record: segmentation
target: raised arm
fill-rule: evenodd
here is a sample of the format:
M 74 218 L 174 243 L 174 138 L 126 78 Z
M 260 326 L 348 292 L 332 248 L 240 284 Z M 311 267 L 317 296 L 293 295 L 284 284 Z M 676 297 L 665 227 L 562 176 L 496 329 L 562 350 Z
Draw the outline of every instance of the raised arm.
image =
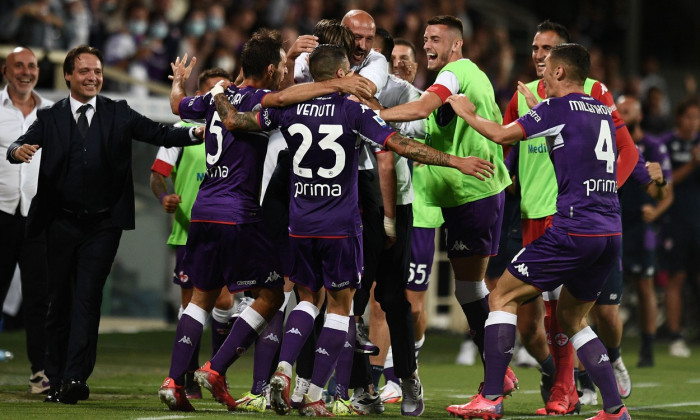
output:
M 196 57 L 192 57 L 189 65 L 185 65 L 188 57 L 187 53 L 185 53 L 182 60 L 178 56 L 173 64 L 171 62 L 171 67 L 173 71 L 173 75 L 167 77 L 172 80 L 172 83 L 170 97 L 170 102 L 171 110 L 175 115 L 179 115 L 179 103 L 186 97 L 185 82 L 189 77 L 193 68 L 196 63 Z
M 319 82 L 298 84 L 277 92 L 272 92 L 264 96 L 260 104 L 264 107 L 282 107 L 306 101 L 316 97 L 333 93 L 338 92 L 345 94 L 351 94 L 360 97 L 371 97 L 370 90 L 370 83 L 367 79 L 360 77 L 346 77 L 340 78 L 334 78 Z
M 475 107 L 467 97 L 463 95 L 453 95 L 448 98 L 447 102 L 451 105 L 455 113 L 462 118 L 473 128 L 482 135 L 498 144 L 507 145 L 515 143 L 523 138 L 523 132 L 519 125 L 515 122 L 509 124 L 504 126 L 492 121 L 486 119 L 476 114 Z
M 454 156 L 437 150 L 424 144 L 394 132 L 386 141 L 386 147 L 395 152 L 416 162 L 432 165 L 451 167 L 457 169 L 464 174 L 473 176 L 480 180 L 491 177 L 494 172 L 494 164 L 481 158 L 471 156 L 463 158 Z
M 219 84 L 211 90 L 216 108 L 222 123 L 228 131 L 262 131 L 257 118 L 258 112 L 247 112 L 239 113 L 229 101 Z

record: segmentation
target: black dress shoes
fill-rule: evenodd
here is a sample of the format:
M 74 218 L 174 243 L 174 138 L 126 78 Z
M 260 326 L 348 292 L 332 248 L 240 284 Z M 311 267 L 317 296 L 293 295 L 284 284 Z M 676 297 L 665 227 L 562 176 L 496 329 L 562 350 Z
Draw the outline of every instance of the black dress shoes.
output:
M 89 388 L 85 382 L 81 380 L 77 379 L 70 379 L 62 385 L 58 398 L 61 403 L 68 404 L 75 404 L 79 401 L 88 399 L 89 395 Z
M 60 402 L 60 386 L 51 386 L 44 400 L 44 402 L 52 403 L 56 403 Z

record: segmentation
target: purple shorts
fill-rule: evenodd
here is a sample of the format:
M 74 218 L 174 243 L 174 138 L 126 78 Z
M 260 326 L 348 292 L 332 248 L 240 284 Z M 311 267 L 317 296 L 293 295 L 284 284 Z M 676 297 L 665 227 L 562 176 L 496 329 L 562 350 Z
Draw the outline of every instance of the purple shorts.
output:
M 501 229 L 505 199 L 505 192 L 503 191 L 495 195 L 455 207 L 442 208 L 442 212 L 445 223 L 447 252 L 449 258 L 476 256 L 490 256 L 497 255 Z
M 196 288 L 205 291 L 217 290 L 226 285 L 231 293 L 259 287 L 273 288 L 282 286 L 284 281 L 276 258 L 277 254 L 274 250 L 266 230 L 264 223 L 227 224 L 219 223 L 196 222 L 190 224 L 184 265 L 191 281 Z
M 573 296 L 582 301 L 597 301 L 604 284 L 615 264 L 619 264 L 619 255 L 622 236 L 577 236 L 569 235 L 564 231 L 551 226 L 544 234 L 519 252 L 507 267 L 508 271 L 520 280 L 533 286 L 542 291 L 551 291 L 563 284 Z
M 292 263 L 290 281 L 305 286 L 312 291 L 316 292 L 325 287 L 328 290 L 339 290 L 349 288 L 359 288 L 363 269 L 362 242 L 362 236 L 342 238 L 290 237 L 290 245 L 292 257 Z
M 179 286 L 184 289 L 189 289 L 193 288 L 193 284 L 190 280 L 188 275 L 184 268 L 183 264 L 186 252 L 186 245 L 176 245 L 175 248 L 175 266 L 173 274 L 173 283 Z
M 427 228 L 413 227 L 411 241 L 411 258 L 409 272 L 409 276 L 406 288 L 413 291 L 422 292 L 428 289 L 433 262 L 435 249 L 435 234 L 436 228 Z

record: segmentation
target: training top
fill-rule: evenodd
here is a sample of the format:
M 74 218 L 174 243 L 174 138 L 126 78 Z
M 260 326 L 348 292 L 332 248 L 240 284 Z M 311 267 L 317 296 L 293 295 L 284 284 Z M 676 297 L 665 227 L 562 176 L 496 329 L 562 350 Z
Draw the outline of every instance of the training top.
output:
M 615 147 L 615 126 L 608 106 L 583 93 L 572 93 L 563 97 L 546 99 L 517 120 L 523 131 L 524 138 L 545 137 L 554 169 L 558 186 L 557 206 L 552 225 L 565 230 L 570 234 L 583 236 L 616 235 L 621 233 L 620 207 L 617 192 L 617 151 Z
M 192 209 L 191 222 L 207 222 L 232 224 L 257 222 L 262 220 L 261 209 L 259 203 L 263 167 L 267 146 L 267 133 L 258 133 L 230 132 L 223 126 L 210 93 L 200 96 L 184 98 L 180 103 L 179 110 L 181 118 L 186 119 L 206 118 L 205 146 L 206 152 L 206 174 L 200 187 L 198 195 Z M 270 91 L 246 86 L 241 88 L 231 85 L 224 93 L 237 110 L 243 112 L 258 109 L 262 98 Z
M 383 147 L 388 137 L 395 131 L 369 108 L 349 100 L 337 93 L 318 97 L 309 101 L 281 109 L 265 108 L 258 116 L 260 126 L 265 130 L 271 130 L 279 127 L 287 143 L 291 158 L 289 230 L 291 236 L 304 237 L 340 237 L 359 236 L 362 231 L 361 219 L 358 206 L 358 189 L 357 184 L 359 148 L 363 141 Z
M 454 207 L 498 194 L 512 182 L 503 162 L 503 154 L 501 146 L 485 138 L 455 114 L 450 105 L 444 103 L 451 94 L 463 93 L 476 105 L 477 114 L 487 119 L 501 123 L 502 119 L 500 111 L 495 101 L 493 88 L 487 76 L 469 59 L 461 59 L 447 64 L 440 72 L 436 81 L 428 90 L 437 94 L 444 104 L 429 115 L 426 127 L 426 144 L 438 150 L 460 157 L 475 156 L 489 161 L 495 165 L 494 175 L 483 182 L 474 177 L 465 175 L 456 169 L 429 165 L 426 175 L 426 181 L 431 187 L 426 194 L 426 204 L 439 207 Z M 441 84 L 442 78 L 450 78 L 454 83 Z
M 198 193 L 199 187 L 206 173 L 205 154 L 205 147 L 204 142 L 193 146 L 184 147 L 160 147 L 151 170 L 165 177 L 170 177 L 173 183 L 175 193 L 179 195 L 181 200 L 174 214 L 172 229 L 167 241 L 168 245 L 177 246 L 186 244 L 192 207 Z M 195 126 L 196 124 L 181 122 L 176 126 Z

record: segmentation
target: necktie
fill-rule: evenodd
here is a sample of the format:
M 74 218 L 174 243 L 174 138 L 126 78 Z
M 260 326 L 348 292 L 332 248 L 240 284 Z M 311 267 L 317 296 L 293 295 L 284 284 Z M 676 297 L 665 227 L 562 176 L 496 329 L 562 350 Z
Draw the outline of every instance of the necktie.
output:
M 78 110 L 79 116 L 77 122 L 77 126 L 82 138 L 83 137 L 84 139 L 88 130 L 89 126 L 86 114 L 87 110 L 92 106 L 88 104 L 83 104 Z

